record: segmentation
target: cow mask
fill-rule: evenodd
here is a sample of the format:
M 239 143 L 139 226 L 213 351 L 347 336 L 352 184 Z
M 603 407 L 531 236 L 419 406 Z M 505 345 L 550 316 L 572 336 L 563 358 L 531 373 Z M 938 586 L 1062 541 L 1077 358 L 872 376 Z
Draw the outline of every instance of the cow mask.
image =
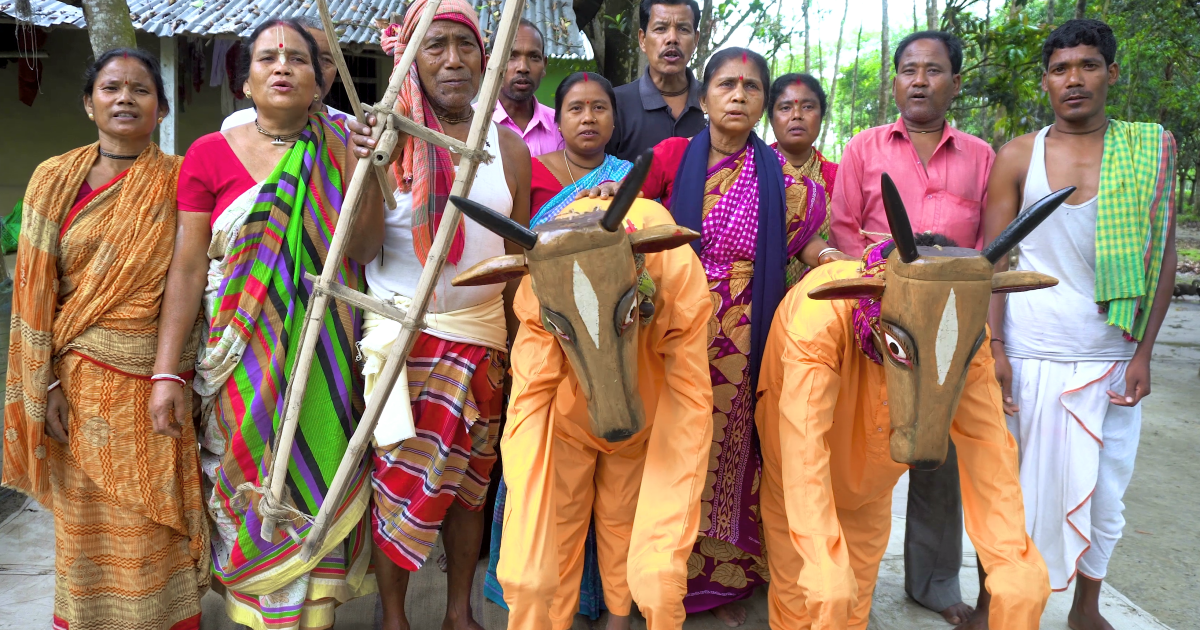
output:
M 957 247 L 918 247 L 897 189 L 887 174 L 882 175 L 883 200 L 895 248 L 889 255 L 884 273 L 876 276 L 831 281 L 808 292 L 812 299 L 879 299 L 881 308 L 878 324 L 872 328 L 875 345 L 883 357 L 891 423 L 890 450 L 893 460 L 920 470 L 934 470 L 945 461 L 949 440 L 949 429 L 967 379 L 967 366 L 984 341 L 990 294 L 1032 290 L 1056 286 L 1058 279 L 1028 270 L 994 273 L 994 265 L 1074 192 L 1073 186 L 1052 193 L 1019 215 L 1009 227 L 982 251 Z
M 481 262 L 452 279 L 456 287 L 506 282 L 528 274 L 540 306 L 543 326 L 555 335 L 576 376 L 587 403 L 593 435 L 610 442 L 625 441 L 645 427 L 645 416 L 637 386 L 638 323 L 653 316 L 653 303 L 640 294 L 637 256 L 677 248 L 699 237 L 696 232 L 674 225 L 659 225 L 627 233 L 623 222 L 632 205 L 655 203 L 637 197 L 649 170 L 653 152 L 649 151 L 639 158 L 612 201 L 580 199 L 563 210 L 557 217 L 530 230 L 504 216 L 469 200 L 453 197 L 452 202 L 473 220 L 526 250 L 524 254 L 496 257 Z

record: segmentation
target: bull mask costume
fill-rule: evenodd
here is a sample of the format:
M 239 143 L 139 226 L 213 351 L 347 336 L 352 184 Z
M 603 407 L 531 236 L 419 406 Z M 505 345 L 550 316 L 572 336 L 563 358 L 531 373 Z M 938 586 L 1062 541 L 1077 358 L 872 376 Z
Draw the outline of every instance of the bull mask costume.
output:
M 591 431 L 595 436 L 613 443 L 626 440 L 644 428 L 645 416 L 637 386 L 637 356 L 638 324 L 653 318 L 653 282 L 642 271 L 644 254 L 668 250 L 687 244 L 701 235 L 678 225 L 661 225 L 634 231 L 624 225 L 626 215 L 634 205 L 655 203 L 637 198 L 652 162 L 652 150 L 637 159 L 635 166 L 611 201 L 580 199 L 569 206 L 556 218 L 530 230 L 478 203 L 456 197 L 451 199 L 466 216 L 525 250 L 525 254 L 496 257 L 481 262 L 458 275 L 452 282 L 457 287 L 505 282 L 530 274 L 533 291 L 540 303 L 543 326 L 554 333 L 580 383 L 590 416 Z
M 1044 197 L 1016 219 L 982 252 L 967 247 L 918 247 L 900 196 L 889 175 L 882 175 L 883 202 L 895 246 L 881 272 L 857 278 L 829 282 L 808 292 L 811 299 L 854 299 L 879 301 L 879 316 L 868 318 L 869 334 L 877 354 L 882 356 L 891 407 L 890 453 L 893 460 L 919 470 L 935 470 L 946 460 L 950 426 L 966 381 L 968 364 L 986 339 L 985 326 L 991 294 L 1041 289 L 1057 285 L 1058 279 L 1032 271 L 1007 271 L 994 274 L 994 265 L 1056 209 L 1076 190 L 1071 186 Z

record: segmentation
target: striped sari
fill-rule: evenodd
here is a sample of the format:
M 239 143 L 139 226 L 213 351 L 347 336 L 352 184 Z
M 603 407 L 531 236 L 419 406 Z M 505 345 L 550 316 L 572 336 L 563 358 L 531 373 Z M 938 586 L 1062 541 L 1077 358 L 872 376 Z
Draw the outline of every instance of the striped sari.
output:
M 566 207 L 574 201 L 579 191 L 591 189 L 607 181 L 622 181 L 632 168 L 632 163 L 607 154 L 603 163 L 585 175 L 572 185 L 566 186 L 532 215 L 530 222 L 531 228 L 554 219 Z
M 321 275 L 341 205 L 347 131 L 319 113 L 264 183 L 251 188 L 222 212 L 214 224 L 209 279 L 205 300 L 208 335 L 198 363 L 196 388 L 204 398 L 203 468 L 207 476 L 208 506 L 213 519 L 213 572 L 226 596 L 227 612 L 234 621 L 258 629 L 331 627 L 337 603 L 374 591 L 374 581 L 366 577 L 369 561 L 369 518 L 364 518 L 370 497 L 369 473 L 364 465 L 353 474 L 347 496 L 337 508 L 325 544 L 310 562 L 300 561 L 300 549 L 312 526 L 300 515 L 290 521 L 300 541 L 278 531 L 270 540 L 260 537 L 259 491 L 266 484 L 283 415 L 283 399 L 298 351 L 312 285 L 303 274 Z M 285 503 L 308 515 L 317 514 L 363 408 L 361 379 L 352 362 L 362 313 L 334 299 L 326 311 L 304 399 L 286 481 Z M 363 289 L 362 269 L 355 262 L 340 260 L 337 281 L 352 288 Z

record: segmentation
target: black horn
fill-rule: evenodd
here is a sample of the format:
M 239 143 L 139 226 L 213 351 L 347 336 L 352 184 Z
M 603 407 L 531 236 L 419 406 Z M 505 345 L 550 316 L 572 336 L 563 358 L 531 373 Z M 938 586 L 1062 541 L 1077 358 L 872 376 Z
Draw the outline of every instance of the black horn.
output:
M 901 261 L 908 263 L 915 261 L 919 256 L 911 224 L 900 195 L 893 181 L 887 173 L 883 173 L 881 178 L 882 190 L 882 198 L 892 238 L 896 245 Z
M 632 205 L 637 198 L 648 175 L 653 159 L 653 149 L 648 149 L 636 159 L 634 166 L 615 195 L 600 223 L 607 232 L 616 232 L 620 227 Z
M 1002 258 L 1024 238 L 1046 219 L 1053 212 L 1064 203 L 1069 196 L 1075 191 L 1077 187 L 1070 186 L 1050 194 L 1035 203 L 1027 210 L 1019 214 L 999 236 L 982 251 L 982 255 L 994 264 Z
M 451 195 L 449 199 L 462 213 L 490 231 L 515 244 L 526 250 L 532 250 L 537 242 L 537 235 L 532 231 L 509 218 L 489 208 L 471 200 Z

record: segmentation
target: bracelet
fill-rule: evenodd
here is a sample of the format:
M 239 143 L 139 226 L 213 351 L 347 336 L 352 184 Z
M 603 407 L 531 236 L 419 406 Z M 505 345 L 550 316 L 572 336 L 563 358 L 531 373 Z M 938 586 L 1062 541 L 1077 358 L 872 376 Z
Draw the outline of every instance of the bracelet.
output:
M 52 391 L 59 387 L 61 383 L 61 380 L 56 380 L 48 386 L 47 390 L 47 394 Z
M 834 247 L 827 247 L 818 252 L 818 266 L 825 263 L 821 261 L 827 254 L 840 252 L 841 251 Z
M 150 377 L 151 382 L 164 381 L 172 381 L 176 382 L 181 386 L 186 386 L 186 380 L 174 374 L 156 374 Z
M 1000 343 L 1001 345 L 1005 345 L 1005 341 L 1003 339 L 999 338 L 992 338 L 989 343 Z

